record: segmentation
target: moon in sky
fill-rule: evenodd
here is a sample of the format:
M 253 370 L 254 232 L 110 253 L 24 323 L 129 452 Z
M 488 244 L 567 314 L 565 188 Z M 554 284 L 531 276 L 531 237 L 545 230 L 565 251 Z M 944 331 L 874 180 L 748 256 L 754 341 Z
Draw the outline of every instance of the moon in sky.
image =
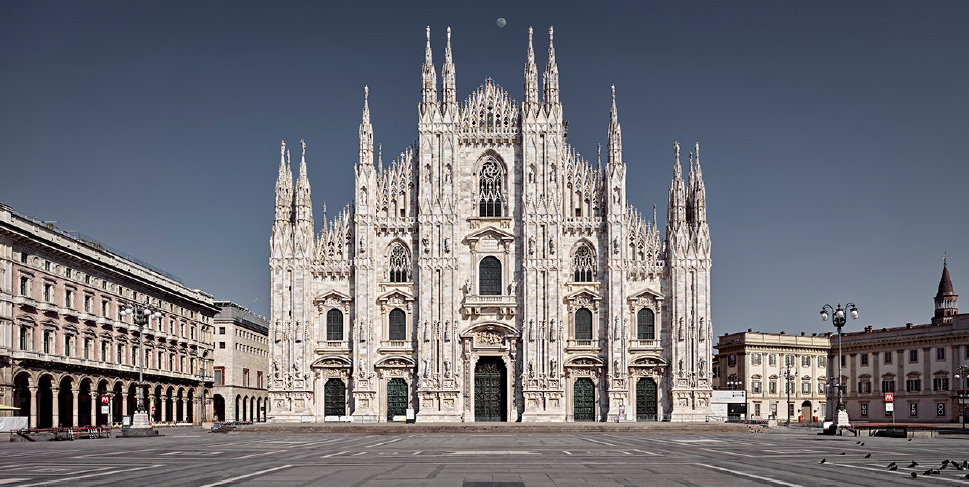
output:
M 500 18 L 498 18 L 496 23 L 498 27 L 503 28 L 507 23 L 506 19 L 502 17 Z

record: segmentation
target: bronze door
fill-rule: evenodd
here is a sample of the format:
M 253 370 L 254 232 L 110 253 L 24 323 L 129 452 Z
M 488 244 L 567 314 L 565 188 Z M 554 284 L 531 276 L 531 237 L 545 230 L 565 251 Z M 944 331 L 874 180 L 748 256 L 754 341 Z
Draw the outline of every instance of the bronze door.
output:
M 406 415 L 408 391 L 406 381 L 401 378 L 393 378 L 388 381 L 387 390 L 387 415 L 388 421 L 392 421 L 394 416 L 399 416 Z
M 475 367 L 474 398 L 475 421 L 491 422 L 506 421 L 505 405 L 506 401 L 505 382 L 505 367 L 500 358 L 492 357 L 480 358 Z
M 329 378 L 324 386 L 324 416 L 346 416 L 346 390 L 344 382 L 340 379 L 336 378 Z
M 640 378 L 637 383 L 636 390 L 636 415 L 637 421 L 657 421 L 657 387 L 655 381 L 650 378 Z
M 595 387 L 593 381 L 589 378 L 580 378 L 575 381 L 573 388 L 573 413 L 575 421 L 595 421 Z

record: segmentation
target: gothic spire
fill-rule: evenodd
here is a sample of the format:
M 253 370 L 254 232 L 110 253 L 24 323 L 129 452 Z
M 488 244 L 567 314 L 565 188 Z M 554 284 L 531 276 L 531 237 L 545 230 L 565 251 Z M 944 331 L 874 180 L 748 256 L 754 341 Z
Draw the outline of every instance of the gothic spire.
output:
M 532 39 L 533 39 L 533 29 L 529 26 L 528 35 L 528 44 L 527 57 L 524 69 L 525 87 L 524 85 L 525 103 L 525 112 L 530 113 L 538 107 L 538 76 Z
M 560 104 L 559 97 L 559 74 L 555 58 L 555 53 L 553 39 L 554 27 L 549 27 L 549 41 L 548 60 L 544 74 L 544 87 L 543 100 L 547 110 Z
M 433 64 L 430 37 L 430 27 L 426 27 L 426 34 L 427 40 L 425 52 L 425 60 L 422 72 L 422 94 L 421 113 L 424 114 L 436 109 L 437 103 L 436 72 Z
M 280 160 L 278 172 L 278 176 L 275 190 L 276 196 L 276 203 L 275 220 L 290 220 L 292 199 L 292 174 L 286 157 L 287 151 L 285 141 L 282 141 L 280 148 Z
M 307 170 L 305 157 L 306 147 L 305 141 L 300 139 L 301 151 L 301 159 L 295 197 L 296 216 L 297 220 L 312 220 L 311 199 L 311 191 L 309 181 L 307 175 Z
M 451 43 L 451 28 L 447 26 L 447 41 L 445 53 L 445 61 L 442 70 L 442 94 L 443 102 L 442 113 L 451 113 L 454 119 L 458 118 L 457 110 L 455 72 L 452 56 Z
M 698 223 L 706 222 L 705 204 L 705 187 L 702 176 L 702 171 L 699 158 L 699 145 L 697 141 L 694 148 L 694 152 L 690 154 L 691 162 L 689 192 L 690 196 L 689 205 L 692 221 Z
M 610 115 L 610 124 L 608 138 L 608 163 L 611 165 L 622 165 L 622 145 L 621 128 L 618 119 L 616 100 L 615 86 L 613 84 L 611 88 L 612 94 L 612 103 Z
M 370 120 L 370 115 L 368 99 L 369 95 L 369 89 L 365 84 L 364 91 L 364 102 L 362 116 L 362 121 L 359 130 L 359 153 L 358 166 L 373 166 L 373 129 Z
M 685 187 L 682 175 L 682 170 L 679 157 L 680 153 L 680 147 L 678 142 L 674 142 L 674 176 L 670 186 L 669 195 L 668 220 L 667 225 L 670 226 L 671 224 L 685 221 Z

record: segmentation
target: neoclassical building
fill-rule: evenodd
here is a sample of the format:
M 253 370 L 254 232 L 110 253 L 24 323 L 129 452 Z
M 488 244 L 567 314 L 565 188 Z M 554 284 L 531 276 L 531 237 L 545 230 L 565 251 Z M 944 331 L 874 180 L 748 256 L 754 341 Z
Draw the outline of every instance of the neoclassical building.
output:
M 141 393 L 154 422 L 200 424 L 211 417 L 212 361 L 212 319 L 217 311 L 210 294 L 190 288 L 169 274 L 76 233 L 69 233 L 0 204 L 0 404 L 19 408 L 15 415 L 28 417 L 32 428 L 111 425 L 136 412 L 139 389 L 139 370 L 143 364 L 144 381 Z M 148 302 L 162 314 L 143 328 L 133 323 L 133 317 L 119 315 L 125 307 Z
M 711 385 L 710 239 L 698 147 L 689 155 L 689 175 L 682 175 L 679 144 L 675 144 L 665 237 L 661 237 L 654 208 L 651 220 L 629 205 L 621 132 L 614 88 L 606 148 L 593 165 L 568 144 L 551 28 L 547 63 L 540 81 L 529 29 L 521 104 L 488 78 L 459 104 L 449 31 L 440 80 L 432 59 L 429 28 L 415 142 L 386 165 L 376 149 L 365 87 L 358 160 L 355 166 L 355 200 L 330 221 L 324 212 L 323 229 L 315 231 L 304 143 L 295 185 L 288 147 L 281 145 L 271 249 L 271 421 L 347 420 L 377 422 L 399 419 L 413 410 L 418 421 L 569 421 L 704 420 L 708 414 Z

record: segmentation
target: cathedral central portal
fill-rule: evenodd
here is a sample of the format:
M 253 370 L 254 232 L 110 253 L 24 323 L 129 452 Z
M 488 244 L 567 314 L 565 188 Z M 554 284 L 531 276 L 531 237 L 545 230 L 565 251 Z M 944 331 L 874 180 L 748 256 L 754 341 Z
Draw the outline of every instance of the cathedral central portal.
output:
M 381 150 L 375 151 L 368 90 L 365 86 L 352 202 L 332 217 L 323 206 L 323 229 L 315 229 L 305 143 L 301 143 L 296 179 L 286 143 L 281 144 L 270 258 L 272 367 L 270 421 L 393 422 L 416 415 L 416 421 L 484 422 L 601 421 L 704 421 L 710 412 L 712 341 L 710 298 L 710 239 L 698 144 L 689 154 L 688 174 L 681 168 L 679 143 L 674 144 L 664 235 L 655 212 L 646 216 L 628 203 L 626 174 L 615 89 L 608 112 L 607 140 L 590 163 L 568 141 L 551 28 L 545 70 L 540 77 L 529 28 L 521 103 L 489 78 L 459 104 L 449 28 L 439 77 L 434 64 L 428 28 L 415 142 L 385 162 Z

